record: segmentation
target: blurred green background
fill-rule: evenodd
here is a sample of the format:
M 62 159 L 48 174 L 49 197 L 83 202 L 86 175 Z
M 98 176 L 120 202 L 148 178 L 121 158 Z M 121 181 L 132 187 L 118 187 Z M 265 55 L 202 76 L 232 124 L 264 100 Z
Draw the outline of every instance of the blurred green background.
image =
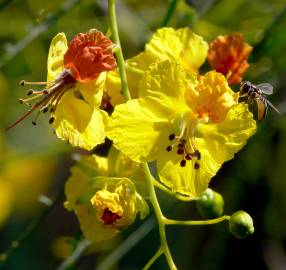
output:
M 168 229 L 168 240 L 178 269 L 214 270 L 227 269 L 264 269 L 279 270 L 286 269 L 286 118 L 270 110 L 267 119 L 259 125 L 257 133 L 234 159 L 226 163 L 212 181 L 210 186 L 225 197 L 225 213 L 230 214 L 241 208 L 253 216 L 256 230 L 254 234 L 246 240 L 238 240 L 229 234 L 227 223 L 204 227 L 173 227 Z M 8 261 L 3 269 L 31 270 L 36 269 L 56 269 L 71 246 L 66 241 L 76 242 L 79 234 L 75 216 L 64 209 L 62 205 L 64 198 L 61 191 L 63 185 L 69 174 L 69 169 L 73 162 L 72 156 L 75 150 L 64 143 L 56 139 L 48 120 L 43 117 L 35 128 L 31 123 L 32 119 L 28 119 L 7 133 L 0 132 L 0 253 L 5 251 L 11 243 L 35 217 L 41 213 L 45 214 L 40 224 Z M 246 41 L 254 47 L 250 60 L 251 65 L 244 77 L 254 83 L 268 82 L 274 85 L 274 93 L 270 100 L 284 114 L 286 110 L 286 0 L 235 0 L 190 0 L 186 1 L 142 0 L 118 0 L 118 18 L 123 50 L 126 58 L 133 56 L 142 50 L 154 31 L 165 23 L 170 5 L 176 1 L 175 12 L 167 22 L 169 26 L 176 27 L 188 26 L 209 41 L 218 35 L 236 32 L 242 32 L 245 36 Z M 21 79 L 40 81 L 46 79 L 46 62 L 50 39 L 58 32 L 65 32 L 69 39 L 79 32 L 84 32 L 91 28 L 97 28 L 105 33 L 108 29 L 107 0 L 47 0 L 43 1 L 31 0 L 0 0 L 0 122 L 1 130 L 27 110 L 17 102 L 18 98 L 24 96 L 26 90 L 18 85 Z M 156 250 L 160 238 L 151 215 L 147 222 L 137 222 L 107 246 L 96 248 L 96 252 L 85 256 L 69 269 L 115 269 L 134 270 L 141 269 Z M 192 203 L 179 202 L 165 194 L 158 192 L 163 207 L 167 216 L 180 219 L 200 219 Z M 37 199 L 40 194 L 59 198 L 56 205 L 48 211 L 46 206 Z M 162 256 L 151 269 L 168 269 Z M 71 238 L 58 238 L 66 235 Z

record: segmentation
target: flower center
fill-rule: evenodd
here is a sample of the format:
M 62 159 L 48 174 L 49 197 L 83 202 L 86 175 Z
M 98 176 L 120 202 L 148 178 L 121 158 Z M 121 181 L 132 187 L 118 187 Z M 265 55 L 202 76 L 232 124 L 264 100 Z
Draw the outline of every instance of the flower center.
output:
M 106 208 L 103 213 L 102 217 L 101 218 L 105 225 L 109 225 L 114 223 L 115 222 L 119 219 L 121 218 L 121 216 L 115 213 L 114 213 L 107 208 Z
M 196 113 L 198 118 L 200 119 L 205 123 L 209 123 L 209 122 L 213 123 L 217 123 L 220 122 L 220 119 L 218 115 L 217 115 L 210 109 L 205 106 L 201 107 L 203 108 L 196 109 Z
M 195 137 L 191 135 L 194 133 L 194 128 L 192 125 L 192 117 L 189 113 L 185 113 L 180 117 L 175 119 L 174 124 L 175 129 L 177 134 L 173 133 L 169 134 L 168 137 L 169 141 L 173 144 L 168 145 L 166 149 L 167 152 L 176 151 L 177 154 L 182 157 L 180 164 L 181 167 L 185 167 L 188 160 L 189 161 L 194 161 L 194 168 L 199 170 L 200 166 L 199 161 L 201 159 L 201 155 L 200 151 L 196 148 L 195 141 Z
M 54 122 L 55 117 L 54 116 L 59 102 L 68 89 L 75 85 L 77 81 L 71 74 L 69 69 L 64 69 L 54 81 L 50 82 L 28 82 L 23 79 L 20 83 L 21 86 L 28 85 L 45 85 L 46 87 L 39 91 L 33 89 L 29 89 L 26 94 L 31 97 L 24 99 L 20 98 L 19 100 L 20 104 L 26 104 L 29 108 L 28 112 L 21 117 L 15 122 L 6 129 L 6 131 L 14 127 L 25 119 L 37 109 L 38 109 L 38 113 L 37 113 L 35 118 L 32 122 L 33 125 L 36 125 L 36 122 L 40 114 L 48 112 L 50 109 L 51 115 L 49 121 L 50 124 Z

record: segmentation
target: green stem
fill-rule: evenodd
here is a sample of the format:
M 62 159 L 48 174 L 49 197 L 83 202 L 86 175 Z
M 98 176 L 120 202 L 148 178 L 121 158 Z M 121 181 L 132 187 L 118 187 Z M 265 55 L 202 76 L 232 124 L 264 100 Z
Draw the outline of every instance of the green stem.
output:
M 220 217 L 219 218 L 208 220 L 189 221 L 181 221 L 177 220 L 165 219 L 165 224 L 168 225 L 208 225 L 215 224 L 221 222 L 225 220 L 230 220 L 230 216 L 226 215 Z
M 80 242 L 79 242 L 76 248 L 73 252 L 67 259 L 63 261 L 59 267 L 58 266 L 57 270 L 65 270 L 72 266 L 82 255 L 90 245 L 91 243 L 88 239 L 84 239 Z
M 153 178 L 148 167 L 147 163 L 142 164 L 142 165 L 148 184 L 149 191 L 150 197 L 150 202 L 152 203 L 158 222 L 161 244 L 161 249 L 165 256 L 167 260 L 170 269 L 175 270 L 177 269 L 173 261 L 167 242 L 165 230 L 165 224 L 164 222 L 165 218 L 162 213 L 155 191 L 153 183 Z M 110 23 L 113 40 L 120 49 L 116 53 L 117 60 L 118 64 L 121 81 L 121 86 L 123 93 L 124 97 L 126 101 L 132 99 L 129 91 L 128 86 L 125 68 L 125 64 L 120 43 L 117 24 L 116 15 L 116 11 L 115 0 L 108 0 L 108 6 L 110 21 Z
M 119 69 L 119 72 L 121 80 L 121 86 L 122 90 L 125 100 L 130 100 L 131 96 L 128 87 L 127 78 L 125 70 L 125 64 L 123 55 L 120 42 L 118 31 L 116 15 L 116 9 L 115 0 L 108 0 L 108 10 L 109 12 L 110 24 L 112 35 L 113 40 L 115 43 L 119 48 L 116 52 L 116 56 Z
M 165 17 L 164 18 L 162 25 L 162 27 L 164 27 L 168 25 L 175 11 L 178 0 L 172 0 L 172 1 L 167 11 L 167 13 Z
M 12 241 L 9 247 L 4 253 L 0 254 L 0 269 L 2 269 L 6 264 L 10 257 L 16 252 L 18 248 L 20 248 L 23 244 L 32 234 L 38 227 L 46 217 L 54 208 L 56 204 L 60 199 L 63 193 L 61 188 L 61 192 L 58 192 L 51 204 L 34 219 L 32 221 L 22 232 L 18 237 L 16 240 Z
M 163 251 L 162 252 L 161 246 L 154 255 L 148 262 L 143 269 L 144 270 L 148 270 L 158 258 L 162 255 Z
M 147 163 L 142 164 L 142 166 L 147 182 L 149 191 L 149 197 L 150 201 L 152 204 L 158 221 L 159 231 L 161 243 L 161 248 L 163 253 L 164 253 L 167 260 L 169 266 L 171 270 L 175 270 L 177 269 L 173 261 L 168 245 L 166 237 L 165 228 L 165 221 L 166 219 L 162 213 L 158 200 L 156 195 L 155 190 L 153 183 L 153 177 L 151 174 L 148 166 Z

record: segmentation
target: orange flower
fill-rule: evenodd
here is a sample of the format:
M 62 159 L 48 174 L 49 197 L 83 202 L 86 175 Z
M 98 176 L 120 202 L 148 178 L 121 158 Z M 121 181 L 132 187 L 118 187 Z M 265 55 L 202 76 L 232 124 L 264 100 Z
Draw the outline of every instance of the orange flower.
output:
M 18 102 L 27 104 L 30 108 L 27 113 L 21 117 L 6 129 L 6 131 L 14 127 L 25 119 L 37 109 L 38 113 L 32 124 L 36 125 L 36 121 L 41 112 L 45 113 L 50 110 L 51 114 L 49 122 L 51 124 L 54 122 L 57 108 L 61 100 L 67 92 L 75 91 L 77 100 L 84 100 L 87 96 L 91 96 L 91 90 L 95 87 L 92 82 L 100 81 L 98 78 L 101 73 L 115 69 L 116 65 L 116 60 L 113 54 L 112 49 L 113 45 L 112 41 L 99 31 L 92 29 L 86 33 L 78 33 L 68 46 L 65 34 L 60 33 L 54 37 L 50 47 L 48 62 L 48 81 L 44 82 L 29 82 L 22 80 L 19 85 L 44 85 L 44 89 L 37 91 L 31 89 L 27 91 L 27 96 L 33 96 L 25 99 L 20 98 Z M 102 94 L 98 96 L 101 99 Z M 100 93 L 99 89 L 97 92 Z
M 77 81 L 86 82 L 91 81 L 97 78 L 101 72 L 105 71 L 109 71 L 115 69 L 116 65 L 116 61 L 112 53 L 112 49 L 113 45 L 111 40 L 107 38 L 104 34 L 96 30 L 92 30 L 87 33 L 80 33 L 74 37 L 74 38 L 70 43 L 67 51 L 64 56 L 64 66 L 66 69 L 70 69 L 71 74 Z
M 231 35 L 219 36 L 209 44 L 208 59 L 209 63 L 213 69 L 227 76 L 228 83 L 231 84 L 239 83 L 242 79 L 243 74 L 249 66 L 247 60 L 251 51 L 252 51 L 252 47 L 248 44 L 244 43 L 244 39 L 242 34 L 235 34 Z

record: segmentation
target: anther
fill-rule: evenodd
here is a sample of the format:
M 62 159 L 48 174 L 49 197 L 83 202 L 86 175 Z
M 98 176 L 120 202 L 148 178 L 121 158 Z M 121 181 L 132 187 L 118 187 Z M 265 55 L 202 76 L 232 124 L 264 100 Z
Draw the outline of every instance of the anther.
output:
M 31 95 L 35 92 L 34 91 L 33 89 L 29 89 L 26 93 L 26 95 L 30 96 Z
M 178 148 L 177 153 L 178 154 L 180 155 L 184 153 L 184 149 L 182 148 Z
M 199 160 L 201 159 L 201 154 L 198 150 L 194 150 L 196 151 L 193 153 L 193 156 L 197 157 L 198 161 Z
M 172 150 L 172 146 L 168 146 L 166 149 L 166 151 L 170 152 Z
M 196 170 L 200 168 L 200 165 L 196 162 L 194 165 L 194 167 Z
M 20 104 L 23 104 L 24 102 L 25 101 L 21 98 L 18 100 Z
M 24 86 L 25 84 L 25 80 L 21 80 L 19 83 L 19 85 Z
M 178 144 L 178 148 L 183 148 L 184 146 L 184 144 L 180 143 Z
M 46 88 L 45 90 L 44 88 L 43 93 L 47 95 L 48 93 L 49 95 L 49 92 Z
M 42 112 L 44 113 L 48 112 L 49 108 L 48 107 L 44 107 L 43 109 L 42 107 Z
M 35 121 L 32 121 L 32 123 L 35 127 L 37 125 Z
M 185 156 L 185 159 L 188 160 L 192 160 L 192 155 L 189 153 L 188 152 Z
M 170 142 L 171 141 L 175 139 L 175 134 L 170 134 L 169 137 Z
M 52 116 L 49 120 L 49 124 L 52 124 L 54 122 L 55 118 L 53 117 Z
M 185 167 L 186 165 L 186 160 L 184 158 L 182 161 L 181 159 L 180 165 L 181 167 Z

